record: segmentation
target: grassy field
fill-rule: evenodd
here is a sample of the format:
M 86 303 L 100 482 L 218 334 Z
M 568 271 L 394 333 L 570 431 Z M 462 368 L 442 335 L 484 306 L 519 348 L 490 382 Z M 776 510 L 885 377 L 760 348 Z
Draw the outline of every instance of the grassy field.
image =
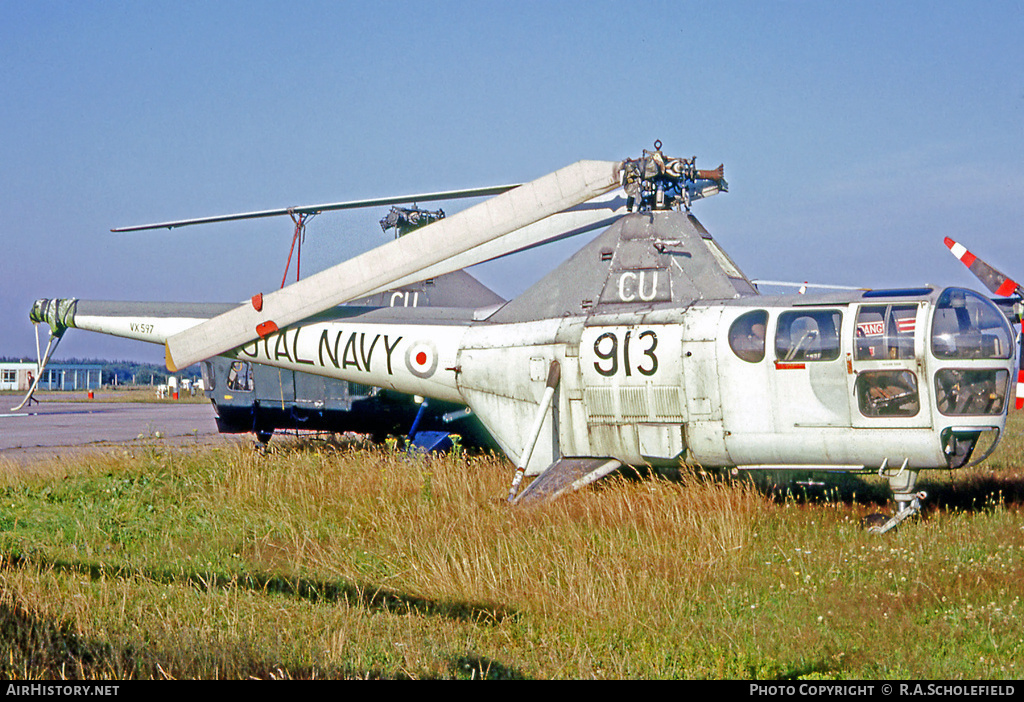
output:
M 540 509 L 511 509 L 504 501 L 513 472 L 507 461 L 487 456 L 411 458 L 398 451 L 290 439 L 263 455 L 242 446 L 185 451 L 155 443 L 69 463 L 40 463 L 27 470 L 0 463 L 0 678 L 756 678 L 760 679 L 1017 678 L 1023 672 L 1024 486 L 1022 421 L 1016 417 L 999 451 L 982 467 L 952 474 L 927 474 L 925 515 L 882 537 L 865 532 L 858 522 L 888 497 L 880 480 L 852 478 L 818 495 L 763 489 L 746 482 L 689 474 L 672 481 L 652 477 L 614 479 Z

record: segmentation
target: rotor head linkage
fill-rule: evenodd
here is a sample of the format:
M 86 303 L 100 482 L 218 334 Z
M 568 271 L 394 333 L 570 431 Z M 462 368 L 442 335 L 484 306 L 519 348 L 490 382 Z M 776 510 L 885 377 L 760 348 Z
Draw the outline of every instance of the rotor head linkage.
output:
M 285 287 L 292 258 L 293 252 L 296 256 L 296 281 L 300 280 L 301 254 L 301 246 L 305 237 L 305 227 L 308 219 L 321 213 L 318 211 L 300 211 L 293 209 L 289 209 L 289 214 L 295 224 L 295 229 L 291 246 L 286 264 L 286 268 L 282 280 L 281 288 Z
M 667 158 L 661 151 L 662 142 L 658 140 L 654 143 L 655 151 L 644 150 L 641 159 L 627 159 L 621 163 L 621 184 L 627 195 L 627 211 L 646 211 L 684 208 L 688 211 L 693 200 L 728 191 L 723 164 L 713 170 L 696 170 L 694 156 L 689 159 L 677 158 Z

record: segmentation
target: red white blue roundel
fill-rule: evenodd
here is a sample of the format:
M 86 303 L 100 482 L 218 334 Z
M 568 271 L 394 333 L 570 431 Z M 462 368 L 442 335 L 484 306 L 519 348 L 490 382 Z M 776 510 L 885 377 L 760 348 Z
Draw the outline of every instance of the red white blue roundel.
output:
M 427 378 L 433 375 L 436 369 L 438 361 L 437 353 L 433 344 L 428 341 L 418 341 L 412 343 L 407 350 L 405 356 L 406 365 L 410 372 L 414 375 L 421 378 Z

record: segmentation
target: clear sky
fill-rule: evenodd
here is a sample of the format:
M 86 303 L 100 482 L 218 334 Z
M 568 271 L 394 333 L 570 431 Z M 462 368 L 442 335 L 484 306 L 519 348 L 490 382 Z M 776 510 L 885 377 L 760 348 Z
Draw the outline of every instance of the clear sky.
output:
M 293 231 L 289 218 L 117 235 L 112 227 L 243 211 L 531 180 L 580 159 L 614 160 L 638 156 L 658 138 L 669 156 L 697 156 L 698 168 L 724 165 L 731 192 L 694 205 L 696 214 L 749 277 L 881 287 L 932 284 L 978 285 L 941 243 L 950 235 L 1011 276 L 1024 278 L 1024 2 L 488 2 L 156 2 L 0 0 L 0 355 L 35 355 L 30 305 L 40 297 L 128 300 L 232 301 L 279 287 Z M 303 251 L 304 275 L 387 240 L 378 226 L 385 209 L 322 215 L 312 221 Z M 162 362 L 162 348 L 71 330 L 57 357 L 96 356 Z M 504 296 L 514 295 L 572 249 L 484 267 L 479 276 Z

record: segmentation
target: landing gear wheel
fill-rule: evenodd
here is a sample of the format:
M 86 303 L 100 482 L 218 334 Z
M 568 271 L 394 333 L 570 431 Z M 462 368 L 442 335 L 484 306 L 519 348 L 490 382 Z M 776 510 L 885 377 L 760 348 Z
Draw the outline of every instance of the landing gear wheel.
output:
M 861 523 L 862 528 L 868 530 L 881 528 L 885 523 L 889 521 L 889 517 L 881 513 L 873 513 L 862 518 Z
M 273 435 L 273 431 L 266 432 L 258 431 L 255 434 L 256 442 L 255 446 L 256 450 L 262 453 L 266 452 L 269 442 Z

